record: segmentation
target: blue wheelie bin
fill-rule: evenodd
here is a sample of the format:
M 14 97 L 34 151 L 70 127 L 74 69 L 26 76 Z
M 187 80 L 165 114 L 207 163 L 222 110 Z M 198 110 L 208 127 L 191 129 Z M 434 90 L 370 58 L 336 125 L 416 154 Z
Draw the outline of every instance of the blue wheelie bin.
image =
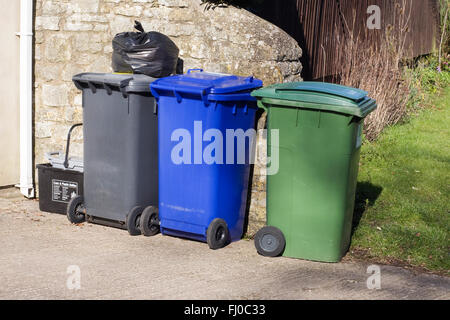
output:
M 253 90 L 262 86 L 262 81 L 255 78 L 204 72 L 200 69 L 192 69 L 187 74 L 173 76 L 156 80 L 150 85 L 151 91 L 158 103 L 159 183 L 159 211 L 161 234 L 193 239 L 206 242 L 211 249 L 218 249 L 230 242 L 239 240 L 242 236 L 245 216 L 250 167 L 252 161 L 256 136 L 255 126 L 257 107 L 256 102 L 250 94 Z

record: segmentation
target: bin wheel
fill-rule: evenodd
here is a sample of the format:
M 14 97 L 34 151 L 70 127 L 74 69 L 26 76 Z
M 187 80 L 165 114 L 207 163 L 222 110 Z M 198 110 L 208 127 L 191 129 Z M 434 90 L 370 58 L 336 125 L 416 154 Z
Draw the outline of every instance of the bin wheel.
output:
M 222 248 L 228 243 L 229 239 L 229 232 L 228 227 L 226 223 L 223 219 L 215 218 L 210 224 L 207 230 L 207 241 L 209 248 L 214 250 Z
M 67 208 L 67 217 L 70 222 L 74 224 L 77 224 L 85 222 L 86 218 L 86 214 L 84 206 L 84 199 L 82 195 L 80 195 L 73 197 L 69 202 Z
M 263 256 L 270 257 L 275 257 L 280 256 L 283 252 L 285 248 L 286 241 L 284 236 L 281 230 L 275 227 L 271 226 L 266 226 L 258 231 L 255 237 L 254 243 L 258 253 Z
M 140 229 L 141 233 L 145 236 L 153 236 L 159 233 L 160 229 L 159 217 L 158 212 L 158 208 L 154 206 L 148 206 L 150 207 L 146 207 L 142 213 L 140 220 Z
M 142 212 L 143 212 L 144 208 L 140 206 L 135 206 L 137 207 L 132 208 L 127 215 L 126 219 L 126 223 L 127 229 L 130 235 L 135 236 L 139 235 L 141 234 L 140 225 L 140 220 Z

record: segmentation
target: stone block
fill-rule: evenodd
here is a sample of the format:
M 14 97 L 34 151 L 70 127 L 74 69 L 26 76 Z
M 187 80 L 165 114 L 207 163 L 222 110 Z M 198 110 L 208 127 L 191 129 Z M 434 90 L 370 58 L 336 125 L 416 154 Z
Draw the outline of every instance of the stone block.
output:
M 44 105 L 49 106 L 64 106 L 68 105 L 68 89 L 66 85 L 59 85 L 43 84 L 42 87 L 42 100 Z
M 66 4 L 67 6 L 67 12 L 72 13 L 72 12 L 77 13 L 97 13 L 99 9 L 99 4 L 100 0 L 71 0 Z
M 70 43 L 70 36 L 66 34 L 58 34 L 52 35 L 48 35 L 45 39 L 44 43 L 42 44 L 44 47 L 44 54 L 42 58 L 50 62 L 58 62 L 58 63 L 70 61 L 72 54 L 72 49 Z
M 36 30 L 48 30 L 57 31 L 60 29 L 59 26 L 60 18 L 56 16 L 42 16 L 40 17 L 36 17 L 35 24 L 35 25 Z
M 125 5 L 114 7 L 113 12 L 116 14 L 125 16 L 136 17 L 141 15 L 143 10 L 142 6 L 136 5 L 129 5 L 127 4 Z
M 200 5 L 200 2 L 198 1 L 191 1 L 189 2 L 193 2 L 196 4 L 191 4 L 187 2 L 189 1 L 179 0 L 157 0 L 158 4 L 162 6 L 171 7 L 185 8 L 186 7 L 189 5 L 193 5 L 197 4 Z

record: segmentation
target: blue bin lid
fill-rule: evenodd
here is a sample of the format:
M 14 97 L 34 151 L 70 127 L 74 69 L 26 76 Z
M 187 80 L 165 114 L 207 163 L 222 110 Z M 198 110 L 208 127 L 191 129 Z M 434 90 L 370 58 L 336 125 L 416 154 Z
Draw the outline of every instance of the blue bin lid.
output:
M 188 93 L 205 95 L 212 94 L 226 94 L 247 91 L 262 87 L 263 84 L 261 80 L 253 78 L 253 76 L 245 77 L 227 74 L 205 72 L 201 69 L 191 69 L 185 74 L 181 75 L 177 75 L 159 79 L 151 84 L 152 89 L 167 91 L 176 91 L 182 93 Z

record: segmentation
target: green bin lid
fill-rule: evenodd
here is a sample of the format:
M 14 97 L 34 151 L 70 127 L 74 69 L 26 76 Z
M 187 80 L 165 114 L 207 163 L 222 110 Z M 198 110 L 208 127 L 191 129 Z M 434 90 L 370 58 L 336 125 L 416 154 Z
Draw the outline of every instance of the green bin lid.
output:
M 312 109 L 336 112 L 364 118 L 371 112 L 376 109 L 376 101 L 367 97 L 368 93 L 362 90 L 335 84 L 319 82 L 296 82 L 292 83 L 287 83 L 277 84 L 257 90 L 252 92 L 252 96 L 262 100 L 263 104 L 268 104 L 273 107 L 280 106 L 284 107 L 286 106 Z

